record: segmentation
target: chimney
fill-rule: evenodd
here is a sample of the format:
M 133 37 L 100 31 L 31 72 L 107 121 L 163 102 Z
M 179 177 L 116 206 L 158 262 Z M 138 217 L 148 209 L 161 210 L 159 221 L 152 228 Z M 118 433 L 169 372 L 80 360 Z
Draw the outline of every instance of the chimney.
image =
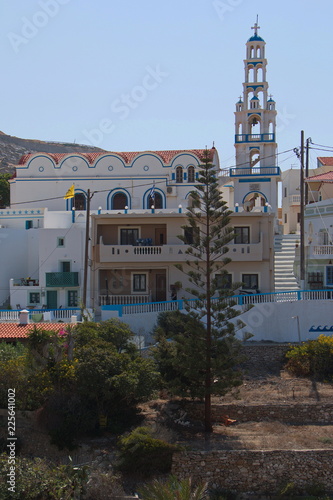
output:
M 24 309 L 19 312 L 19 325 L 27 325 L 29 322 L 29 311 L 25 309 Z

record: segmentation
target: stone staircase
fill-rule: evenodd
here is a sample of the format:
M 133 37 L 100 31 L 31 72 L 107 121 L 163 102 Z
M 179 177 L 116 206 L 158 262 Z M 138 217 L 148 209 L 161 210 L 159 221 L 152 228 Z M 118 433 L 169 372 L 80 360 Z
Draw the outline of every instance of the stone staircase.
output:
M 274 245 L 274 274 L 275 290 L 276 292 L 288 290 L 297 290 L 299 287 L 293 272 L 293 267 L 295 255 L 295 247 L 296 241 L 299 241 L 300 236 L 296 234 L 290 234 L 286 235 L 279 235 L 275 236 Z

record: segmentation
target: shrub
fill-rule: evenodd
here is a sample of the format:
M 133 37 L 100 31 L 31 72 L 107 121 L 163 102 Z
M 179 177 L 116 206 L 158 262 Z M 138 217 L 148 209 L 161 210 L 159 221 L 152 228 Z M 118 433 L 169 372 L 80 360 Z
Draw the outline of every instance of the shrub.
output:
M 119 443 L 119 456 L 118 469 L 126 473 L 127 472 L 144 476 L 149 476 L 155 473 L 165 473 L 170 472 L 172 463 L 172 454 L 180 448 L 162 440 L 154 438 L 150 430 L 145 427 L 138 427 L 127 435 L 120 438 Z
M 0 500 L 19 500 L 23 499 L 28 500 L 59 500 L 79 498 L 83 492 L 87 481 L 86 469 L 82 468 L 67 466 L 57 466 L 51 465 L 45 460 L 38 458 L 32 460 L 24 458 L 16 457 L 16 464 L 15 491 L 8 491 L 9 484 L 7 484 L 8 462 L 8 457 L 5 453 L 0 456 Z
M 156 479 L 151 483 L 143 486 L 139 491 L 140 495 L 143 500 L 175 500 L 173 499 L 182 500 L 206 500 L 209 498 L 207 494 L 207 484 L 201 484 L 193 487 L 191 478 L 187 478 L 182 480 L 177 480 L 174 476 L 165 481 Z
M 314 377 L 319 380 L 333 380 L 333 336 L 321 335 L 315 340 L 304 342 L 300 345 L 292 347 L 286 354 L 288 361 L 285 368 L 296 376 Z

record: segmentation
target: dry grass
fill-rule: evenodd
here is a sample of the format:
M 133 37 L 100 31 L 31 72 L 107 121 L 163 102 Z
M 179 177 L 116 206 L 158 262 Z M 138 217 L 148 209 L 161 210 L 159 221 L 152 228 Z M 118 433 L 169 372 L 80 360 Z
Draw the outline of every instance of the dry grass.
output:
M 215 425 L 213 434 L 207 438 L 204 433 L 191 434 L 186 431 L 173 437 L 172 441 L 177 441 L 181 444 L 193 449 L 250 450 L 261 450 L 286 449 L 290 450 L 313 449 L 333 449 L 333 425 L 290 425 L 276 421 L 268 422 L 256 422 L 236 423 L 228 427 L 221 425 Z M 254 377 L 246 379 L 236 394 L 230 394 L 222 398 L 213 398 L 213 403 L 226 402 L 235 404 L 239 403 L 264 404 L 274 403 L 278 404 L 313 403 L 333 402 L 333 384 L 320 383 L 306 379 L 292 377 L 286 372 L 282 371 L 280 376 Z M 149 411 L 146 405 L 148 423 L 154 428 L 160 417 L 151 407 Z
M 286 372 L 282 371 L 280 376 L 271 376 L 256 378 L 249 378 L 244 380 L 244 383 L 235 393 L 227 395 L 222 398 L 213 398 L 214 403 L 223 402 L 266 403 L 280 403 L 321 402 L 333 402 L 333 384 L 315 382 L 304 378 L 297 378 L 293 377 Z

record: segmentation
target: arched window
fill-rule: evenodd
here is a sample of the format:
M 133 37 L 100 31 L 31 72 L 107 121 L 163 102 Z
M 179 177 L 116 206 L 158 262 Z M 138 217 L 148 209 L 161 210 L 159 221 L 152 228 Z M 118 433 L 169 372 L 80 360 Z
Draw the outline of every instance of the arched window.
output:
M 82 193 L 76 193 L 74 197 L 73 204 L 73 205 L 75 208 L 75 210 L 85 210 L 86 208 L 86 198 L 84 194 Z
M 190 183 L 194 183 L 195 181 L 195 171 L 194 166 L 189 166 L 188 169 L 188 182 Z
M 148 196 L 148 208 L 150 208 L 154 205 L 155 209 L 162 209 L 163 207 L 163 200 L 162 196 L 159 192 L 155 191 L 154 196 L 155 197 L 152 197 Z
M 183 168 L 180 166 L 179 165 L 176 169 L 176 182 L 178 183 L 182 183 L 183 181 Z
M 125 205 L 126 207 L 128 204 L 127 197 L 124 193 L 120 192 L 114 195 L 112 199 L 112 209 L 114 210 L 125 209 Z

